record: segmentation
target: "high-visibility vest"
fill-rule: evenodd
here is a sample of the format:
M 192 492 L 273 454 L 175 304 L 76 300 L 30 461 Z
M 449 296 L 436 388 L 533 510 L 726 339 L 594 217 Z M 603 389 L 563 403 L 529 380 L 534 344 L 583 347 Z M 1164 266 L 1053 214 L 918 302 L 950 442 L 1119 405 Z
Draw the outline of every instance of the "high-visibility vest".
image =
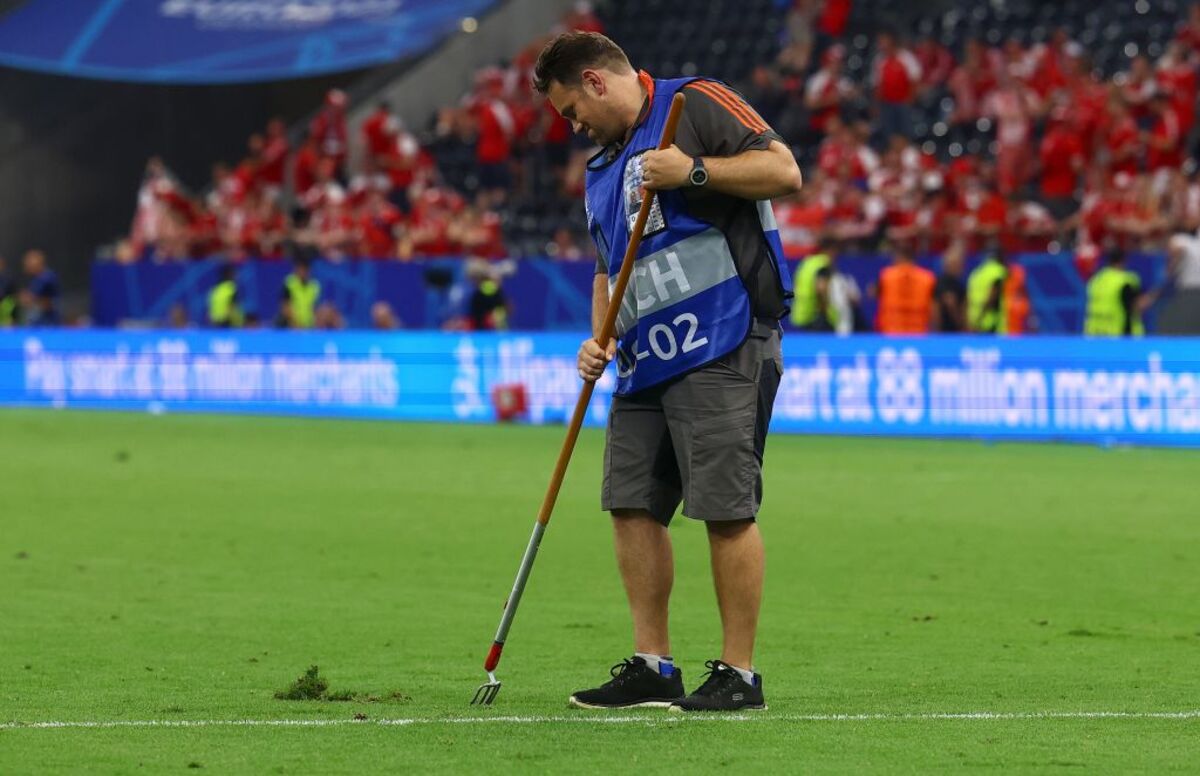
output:
M 1007 267 L 1008 271 L 1004 286 L 1004 299 L 1006 310 L 1007 333 L 1014 335 L 1026 333 L 1030 307 L 1026 284 L 1026 276 L 1025 269 L 1017 263 Z
M 993 333 L 1007 333 L 1007 303 L 1003 291 L 1004 283 L 1008 273 L 1005 265 L 993 257 L 989 257 L 968 276 L 967 289 L 968 326 L 971 331 Z M 998 281 L 1001 285 L 1001 289 L 998 309 L 986 309 L 986 304 L 992 289 Z
M 1124 289 L 1131 285 L 1136 292 L 1141 288 L 1140 279 L 1136 273 L 1109 266 L 1101 269 L 1092 277 L 1087 286 L 1087 307 L 1083 333 L 1093 336 L 1142 336 L 1146 332 L 1140 315 L 1135 308 L 1131 322 L 1122 300 Z
M 235 281 L 227 280 L 219 283 L 211 290 L 208 299 L 208 305 L 209 321 L 211 325 L 218 326 L 241 327 L 243 320 L 242 312 L 236 301 L 237 287 Z
M 307 283 L 302 282 L 295 274 L 289 274 L 285 279 L 285 287 L 288 293 L 291 312 L 291 324 L 297 328 L 312 328 L 315 320 L 315 307 L 320 294 L 321 286 L 319 282 L 311 278 Z
M 931 320 L 934 292 L 937 281 L 933 273 L 915 264 L 904 263 L 886 267 L 881 273 L 879 283 L 878 329 L 881 334 L 928 334 Z
M 496 330 L 503 330 L 508 328 L 507 310 L 504 305 L 496 304 L 489 314 L 491 319 L 492 327 Z M 498 295 L 500 291 L 499 284 L 492 280 L 485 280 L 480 285 L 480 290 L 485 296 L 494 297 Z
M 0 326 L 6 327 L 11 326 L 15 323 L 16 311 L 16 301 L 15 296 L 10 295 L 0 298 Z
M 813 254 L 801 262 L 795 274 L 795 297 L 791 314 L 791 322 L 798 327 L 807 327 L 816 322 L 819 310 L 816 282 L 817 276 L 820 271 L 831 266 L 832 260 L 828 254 Z M 831 327 L 837 326 L 838 314 L 833 305 L 827 303 L 825 311 L 826 319 Z

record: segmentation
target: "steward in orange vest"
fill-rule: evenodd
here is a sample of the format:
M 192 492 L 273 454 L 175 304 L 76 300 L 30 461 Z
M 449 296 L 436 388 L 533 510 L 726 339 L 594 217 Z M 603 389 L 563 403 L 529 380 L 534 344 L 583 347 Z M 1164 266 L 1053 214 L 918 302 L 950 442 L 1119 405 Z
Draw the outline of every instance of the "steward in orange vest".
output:
M 1007 333 L 1011 335 L 1027 333 L 1029 315 L 1031 307 L 1027 292 L 1026 281 L 1026 273 L 1023 267 L 1012 260 L 1008 265 L 1009 272 L 1005 280 L 1004 297 L 1008 304 L 1007 317 L 1008 315 Z
M 926 334 L 930 331 L 933 318 L 935 314 L 934 293 L 937 281 L 933 273 L 915 264 L 909 252 L 901 249 L 896 251 L 892 264 L 881 272 L 878 287 L 878 301 L 877 328 L 880 333 L 892 335 Z

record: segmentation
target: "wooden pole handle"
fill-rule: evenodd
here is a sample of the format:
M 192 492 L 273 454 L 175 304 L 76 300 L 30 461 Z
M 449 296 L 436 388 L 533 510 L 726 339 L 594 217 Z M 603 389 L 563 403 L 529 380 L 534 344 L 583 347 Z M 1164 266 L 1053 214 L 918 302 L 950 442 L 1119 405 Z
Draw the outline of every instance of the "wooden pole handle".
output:
M 644 192 L 640 208 L 632 229 L 616 282 L 610 294 L 610 303 L 596 340 L 605 352 L 614 333 L 617 316 L 640 248 L 646 223 L 654 200 L 653 192 Z M 595 382 L 585 382 L 579 396 L 546 494 L 536 520 L 544 526 L 549 522 L 560 489 L 591 397 L 594 390 Z M 657 149 L 664 150 L 673 144 L 676 130 L 686 99 L 682 92 L 675 93 Z

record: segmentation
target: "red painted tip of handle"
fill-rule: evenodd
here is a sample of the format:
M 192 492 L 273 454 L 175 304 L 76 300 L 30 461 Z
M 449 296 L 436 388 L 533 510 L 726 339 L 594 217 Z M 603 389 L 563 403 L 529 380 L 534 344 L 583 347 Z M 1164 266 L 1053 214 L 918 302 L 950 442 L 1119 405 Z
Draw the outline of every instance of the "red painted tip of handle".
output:
M 504 643 L 498 642 L 493 642 L 484 664 L 485 671 L 491 672 L 495 669 L 499 662 Z

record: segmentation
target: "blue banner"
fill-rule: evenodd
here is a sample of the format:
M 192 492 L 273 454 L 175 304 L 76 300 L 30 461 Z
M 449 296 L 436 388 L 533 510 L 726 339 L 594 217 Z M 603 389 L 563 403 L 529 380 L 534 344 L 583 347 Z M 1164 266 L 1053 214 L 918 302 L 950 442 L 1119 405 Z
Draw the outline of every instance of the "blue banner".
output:
M 0 20 L 0 63 L 12 67 L 76 76 L 126 81 L 173 83 L 219 83 L 261 81 L 312 76 L 381 64 L 424 52 L 460 26 L 462 18 L 485 12 L 496 0 L 178 0 L 28 0 Z
M 0 405 L 363 417 L 409 420 L 489 422 L 497 418 L 491 396 L 496 385 L 524 386 L 528 399 L 528 422 L 561 423 L 569 417 L 581 384 L 575 370 L 575 354 L 583 332 L 521 335 L 428 333 L 218 333 L 27 330 L 0 332 Z M 775 431 L 824 434 L 931 436 L 1200 447 L 1200 339 L 1101 340 L 1077 338 L 1000 339 L 977 337 L 884 338 L 790 335 L 784 338 L 785 369 L 771 425 Z M 586 422 L 591 426 L 604 423 L 614 383 L 611 369 L 598 385 Z
M 450 317 L 463 314 L 472 286 L 464 271 L 465 262 L 457 258 L 408 262 L 365 260 L 315 263 L 314 272 L 323 287 L 323 296 L 334 303 L 352 327 L 369 327 L 371 305 L 378 299 L 389 303 L 407 328 L 439 328 Z M 94 262 L 91 281 L 93 323 L 102 326 L 116 326 L 128 322 L 144 325 L 166 324 L 171 306 L 182 304 L 192 322 L 204 322 L 207 294 L 216 281 L 219 264 L 215 260 L 162 265 L 147 262 L 131 265 Z M 513 305 L 511 328 L 519 330 L 561 330 L 589 328 L 594 264 L 529 258 L 513 262 L 513 273 L 503 279 L 504 290 Z M 1050 334 L 1072 334 L 1081 332 L 1087 287 L 1066 255 L 1025 254 L 1015 258 L 1026 270 L 1029 297 L 1038 332 Z M 244 306 L 268 326 L 277 313 L 284 276 L 291 270 L 287 262 L 261 261 L 244 263 L 237 271 Z M 890 261 L 886 256 L 842 256 L 837 269 L 852 278 L 863 292 L 862 308 L 866 321 L 873 322 L 877 305 L 867 291 Z M 1130 268 L 1139 274 L 1144 289 L 1160 287 L 1165 279 L 1165 259 L 1160 255 L 1131 256 Z M 1148 329 L 1154 331 L 1154 309 L 1146 315 Z M 923 259 L 922 265 L 936 270 L 936 259 Z M 439 282 L 429 282 L 434 274 L 442 276 Z M 798 261 L 788 262 L 793 273 Z

